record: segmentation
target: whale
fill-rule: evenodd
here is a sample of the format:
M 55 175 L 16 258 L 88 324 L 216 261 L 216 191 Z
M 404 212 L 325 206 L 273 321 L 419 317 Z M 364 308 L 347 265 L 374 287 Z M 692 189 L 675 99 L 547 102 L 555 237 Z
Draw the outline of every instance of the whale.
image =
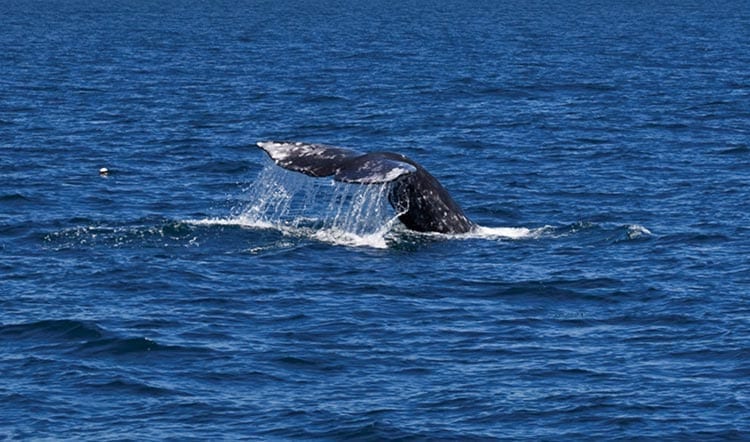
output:
M 260 141 L 255 144 L 265 152 L 277 166 L 313 177 L 331 177 L 336 181 L 362 185 L 392 183 L 388 196 L 389 202 L 406 228 L 419 232 L 430 232 L 448 234 L 468 233 L 476 229 L 477 225 L 468 218 L 440 182 L 419 164 L 402 154 L 390 152 L 373 152 L 365 153 L 355 150 L 321 144 L 287 141 Z

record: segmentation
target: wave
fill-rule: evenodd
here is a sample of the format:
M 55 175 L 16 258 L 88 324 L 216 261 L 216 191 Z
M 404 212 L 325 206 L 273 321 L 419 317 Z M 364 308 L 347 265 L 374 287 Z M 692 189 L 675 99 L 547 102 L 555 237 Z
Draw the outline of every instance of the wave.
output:
M 16 193 L 0 194 L 0 202 L 7 203 L 32 202 L 32 198 L 28 196 L 21 193 L 15 192 Z
M 77 389 L 91 389 L 97 391 L 98 394 L 107 393 L 117 395 L 129 394 L 139 397 L 190 396 L 192 394 L 169 387 L 162 386 L 133 377 L 128 377 L 121 375 L 113 380 L 91 380 L 87 379 L 76 384 Z
M 64 319 L 62 320 L 44 320 L 30 323 L 10 324 L 0 326 L 0 337 L 7 338 L 12 338 L 16 340 L 23 339 L 65 340 L 70 341 L 76 341 L 101 338 L 103 331 L 96 325 L 88 322 L 75 320 Z
M 206 348 L 164 344 L 145 337 L 121 336 L 105 329 L 93 322 L 73 319 L 50 319 L 24 323 L 0 325 L 0 339 L 21 343 L 29 344 L 33 347 L 47 348 L 51 345 L 62 348 L 67 348 L 69 352 L 81 355 L 93 356 L 104 355 L 115 356 L 131 354 L 155 352 L 179 352 L 185 354 L 195 354 L 199 356 L 212 351 Z
M 209 353 L 211 350 L 204 348 L 163 344 L 146 337 L 127 337 L 111 336 L 87 341 L 81 344 L 74 349 L 74 353 L 90 356 L 104 355 L 115 356 L 144 353 L 159 352 L 169 352 L 192 353 L 200 354 Z

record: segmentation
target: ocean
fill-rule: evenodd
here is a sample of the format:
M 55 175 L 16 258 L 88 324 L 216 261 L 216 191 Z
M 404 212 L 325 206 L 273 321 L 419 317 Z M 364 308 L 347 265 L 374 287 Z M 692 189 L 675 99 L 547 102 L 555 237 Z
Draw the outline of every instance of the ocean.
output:
M 0 440 L 750 440 L 750 8 L 747 2 L 543 1 L 280 1 L 0 0 Z M 262 140 L 289 140 L 408 155 L 435 176 L 480 228 L 466 235 L 422 234 L 404 228 L 387 202 L 388 185 L 344 184 L 280 169 L 255 145 Z

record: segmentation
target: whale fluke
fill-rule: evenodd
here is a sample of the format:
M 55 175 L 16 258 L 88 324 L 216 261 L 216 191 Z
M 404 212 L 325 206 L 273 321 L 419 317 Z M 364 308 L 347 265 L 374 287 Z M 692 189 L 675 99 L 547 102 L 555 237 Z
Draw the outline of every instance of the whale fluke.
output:
M 389 202 L 399 214 L 399 219 L 407 228 L 422 232 L 455 233 L 465 233 L 475 229 L 476 225 L 467 218 L 460 207 L 437 180 L 418 164 L 405 156 L 397 153 L 383 152 L 364 153 L 353 150 L 319 144 L 312 144 L 297 142 L 266 141 L 256 143 L 280 167 L 315 177 L 323 177 L 332 176 L 334 180 L 348 183 L 375 184 L 390 182 L 394 183 L 389 195 Z
M 348 183 L 371 184 L 390 182 L 404 175 L 417 172 L 417 168 L 406 162 L 395 159 L 389 159 L 377 154 L 365 154 L 353 150 L 316 144 L 309 144 L 298 142 L 272 142 L 257 142 L 258 147 L 262 149 L 281 167 L 306 174 L 315 177 L 333 176 L 334 180 Z

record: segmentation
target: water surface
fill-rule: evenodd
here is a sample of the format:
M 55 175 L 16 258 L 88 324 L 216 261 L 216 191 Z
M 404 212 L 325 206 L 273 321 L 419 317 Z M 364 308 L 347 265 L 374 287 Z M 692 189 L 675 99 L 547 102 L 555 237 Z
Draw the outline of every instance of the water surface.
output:
M 4 1 L 0 20 L 0 270 L 0 434 L 9 439 L 282 439 L 459 440 L 744 439 L 750 436 L 750 263 L 750 206 L 746 184 L 750 181 L 750 8 L 742 1 L 607 4 L 603 2 L 423 2 L 189 1 L 100 3 L 80 1 Z M 394 222 L 374 238 L 327 236 L 320 217 L 262 226 L 249 221 L 270 163 L 255 141 L 288 139 L 407 154 L 437 176 L 470 217 L 488 230 L 464 237 L 413 235 Z M 301 176 L 295 192 L 317 192 L 324 199 L 343 191 Z

